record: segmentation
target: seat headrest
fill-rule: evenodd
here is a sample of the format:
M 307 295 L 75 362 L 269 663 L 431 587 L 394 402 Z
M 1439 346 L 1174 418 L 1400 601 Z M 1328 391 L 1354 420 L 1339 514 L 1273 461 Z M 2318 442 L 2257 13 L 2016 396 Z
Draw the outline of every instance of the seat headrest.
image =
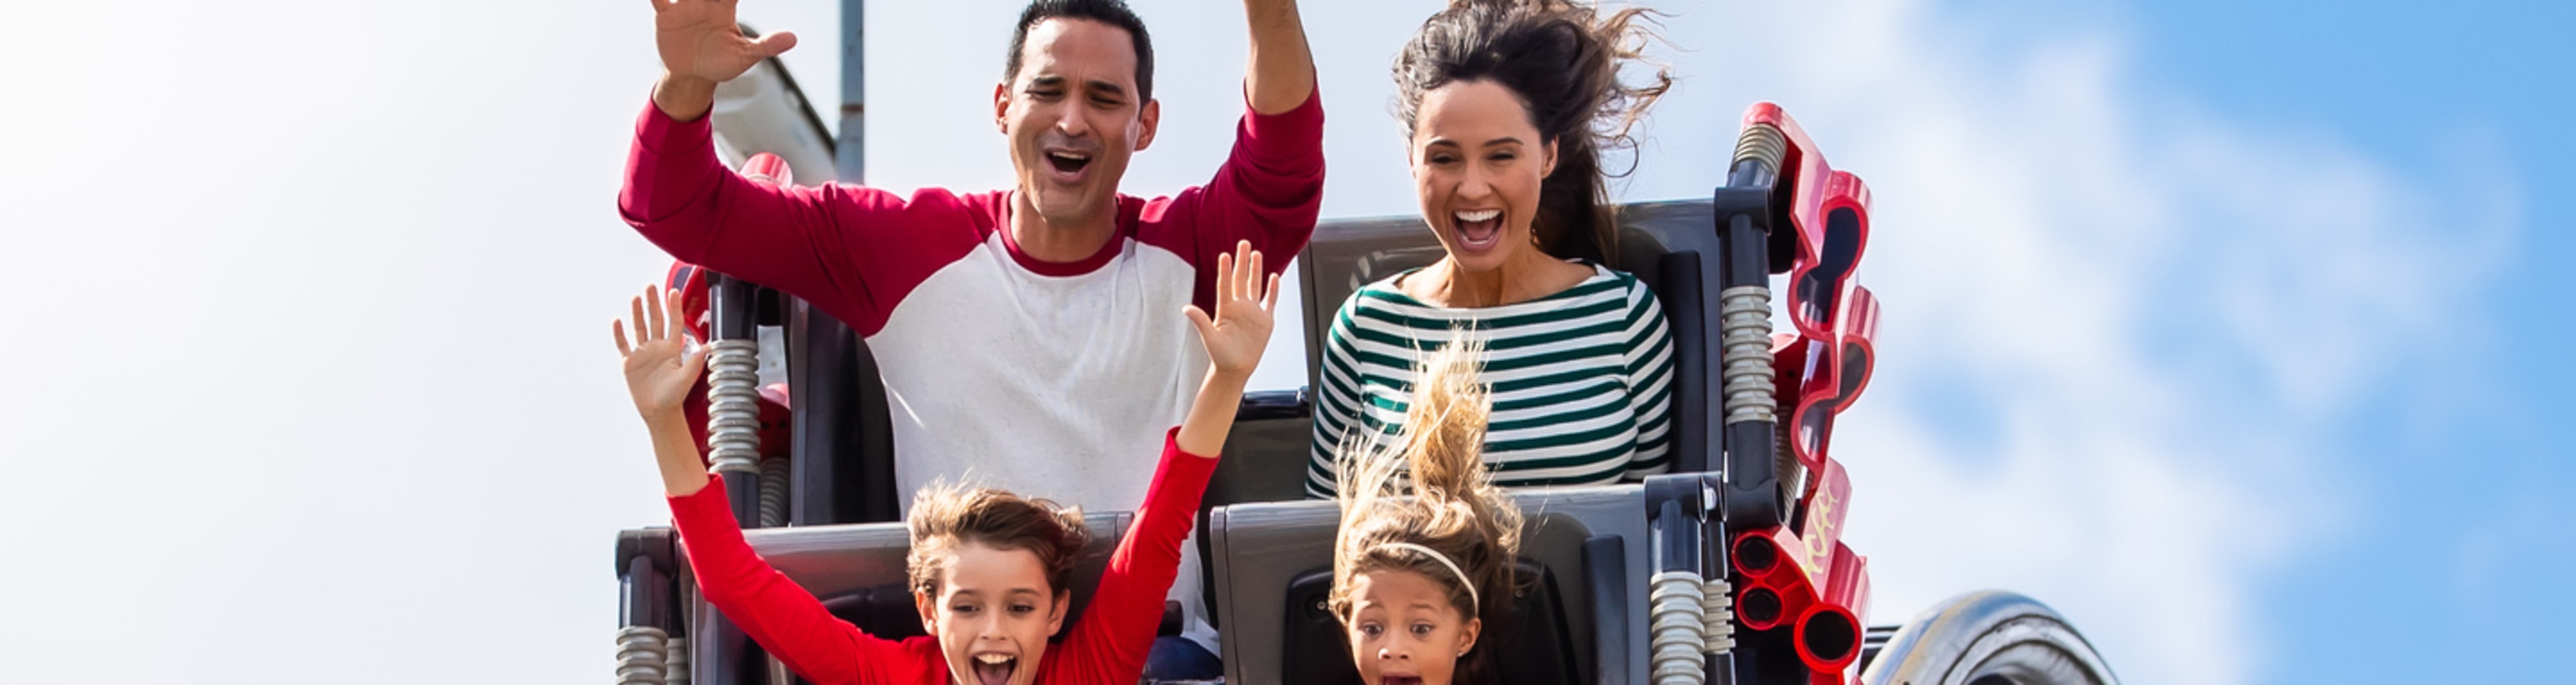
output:
M 833 614 L 872 634 L 890 640 L 925 634 L 908 588 L 905 557 L 909 550 L 909 532 L 900 522 L 746 530 L 745 539 L 773 566 L 823 602 Z M 1079 619 L 1106 568 L 1109 557 L 1133 521 L 1131 512 L 1090 513 L 1084 517 L 1092 535 L 1076 564 L 1072 581 L 1072 605 L 1067 614 L 1067 625 Z

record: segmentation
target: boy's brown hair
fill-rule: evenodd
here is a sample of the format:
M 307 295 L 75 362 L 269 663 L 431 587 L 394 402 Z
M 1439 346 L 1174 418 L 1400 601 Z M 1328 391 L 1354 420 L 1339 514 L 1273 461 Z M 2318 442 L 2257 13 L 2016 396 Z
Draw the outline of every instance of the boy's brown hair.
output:
M 933 485 L 917 493 L 908 518 L 911 546 L 906 558 L 910 590 L 936 597 L 946 565 L 959 545 L 974 543 L 1001 550 L 1031 551 L 1045 568 L 1051 594 L 1067 590 L 1080 550 L 1089 542 L 1089 531 L 1078 508 L 1066 507 L 1049 500 L 1028 498 L 1003 490 L 943 483 Z

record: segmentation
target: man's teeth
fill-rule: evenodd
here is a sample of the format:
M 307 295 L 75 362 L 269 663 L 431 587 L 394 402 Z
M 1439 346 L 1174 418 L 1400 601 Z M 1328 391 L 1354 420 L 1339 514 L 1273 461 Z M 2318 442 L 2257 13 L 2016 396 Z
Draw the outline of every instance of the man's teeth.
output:
M 1069 161 L 1087 161 L 1090 155 L 1079 153 L 1054 152 L 1049 154 L 1054 157 L 1065 159 Z
M 1014 659 L 1007 655 L 994 653 L 975 654 L 974 659 L 979 662 L 990 665 L 998 665 L 1008 663 Z
M 1484 210 L 1469 212 L 1454 212 L 1454 217 L 1461 222 L 1471 223 L 1492 220 L 1500 215 L 1500 210 Z

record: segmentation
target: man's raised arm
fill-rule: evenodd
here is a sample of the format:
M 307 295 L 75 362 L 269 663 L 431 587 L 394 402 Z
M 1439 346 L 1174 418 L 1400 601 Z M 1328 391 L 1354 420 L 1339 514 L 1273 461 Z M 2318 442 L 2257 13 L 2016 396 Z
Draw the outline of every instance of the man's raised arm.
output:
M 831 184 L 795 188 L 751 180 L 726 167 L 716 155 L 709 115 L 716 85 L 795 45 L 794 34 L 779 32 L 755 40 L 744 36 L 735 23 L 735 0 L 654 0 L 657 47 L 665 69 L 639 122 L 619 199 L 620 214 L 639 233 L 676 258 L 792 294 L 867 332 L 899 296 L 945 260 L 923 258 L 927 246 L 972 246 L 972 230 L 929 231 L 922 226 L 962 226 L 963 207 L 946 191 L 927 190 L 907 198 L 857 186 Z
M 1314 92 L 1316 77 L 1315 68 L 1295 0 L 1244 0 L 1250 35 L 1250 49 L 1245 86 L 1251 107 L 1260 114 L 1280 114 L 1303 104 Z
M 1244 0 L 1251 45 L 1244 86 L 1249 112 L 1239 121 L 1231 153 L 1206 186 L 1184 190 L 1174 201 L 1175 214 L 1192 218 L 1191 246 L 1183 252 L 1198 269 L 1194 300 L 1203 306 L 1211 304 L 1216 261 L 1239 241 L 1249 241 L 1256 250 L 1279 257 L 1269 267 L 1273 274 L 1287 266 L 1290 256 L 1303 252 L 1316 224 L 1324 180 L 1323 119 L 1314 66 L 1295 0 Z
M 735 0 L 654 0 L 657 50 L 666 70 L 655 89 L 653 99 L 662 112 L 678 122 L 697 119 L 711 108 L 717 84 L 731 80 L 766 59 L 794 47 L 797 38 L 790 32 L 773 33 L 755 40 L 742 35 L 736 22 Z

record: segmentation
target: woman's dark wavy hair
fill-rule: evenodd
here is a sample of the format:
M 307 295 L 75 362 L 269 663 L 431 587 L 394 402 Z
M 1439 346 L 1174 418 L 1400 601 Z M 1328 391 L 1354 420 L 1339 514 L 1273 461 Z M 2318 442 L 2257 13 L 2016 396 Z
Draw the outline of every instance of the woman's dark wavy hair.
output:
M 1554 257 L 1603 261 L 1616 252 L 1616 223 L 1607 202 L 1606 178 L 1631 172 L 1606 173 L 1601 158 L 1606 150 L 1635 147 L 1629 129 L 1673 83 L 1670 72 L 1657 65 L 1650 81 L 1634 86 L 1619 79 L 1621 66 L 1641 59 L 1656 12 L 1633 7 L 1604 12 L 1586 4 L 1564 0 L 1452 0 L 1449 7 L 1428 19 L 1403 50 L 1392 71 L 1399 90 L 1394 112 L 1412 137 L 1423 95 L 1447 84 L 1483 80 L 1503 86 L 1517 95 L 1544 139 L 1557 143 L 1557 164 L 1543 182 L 1532 232 L 1541 250 Z

